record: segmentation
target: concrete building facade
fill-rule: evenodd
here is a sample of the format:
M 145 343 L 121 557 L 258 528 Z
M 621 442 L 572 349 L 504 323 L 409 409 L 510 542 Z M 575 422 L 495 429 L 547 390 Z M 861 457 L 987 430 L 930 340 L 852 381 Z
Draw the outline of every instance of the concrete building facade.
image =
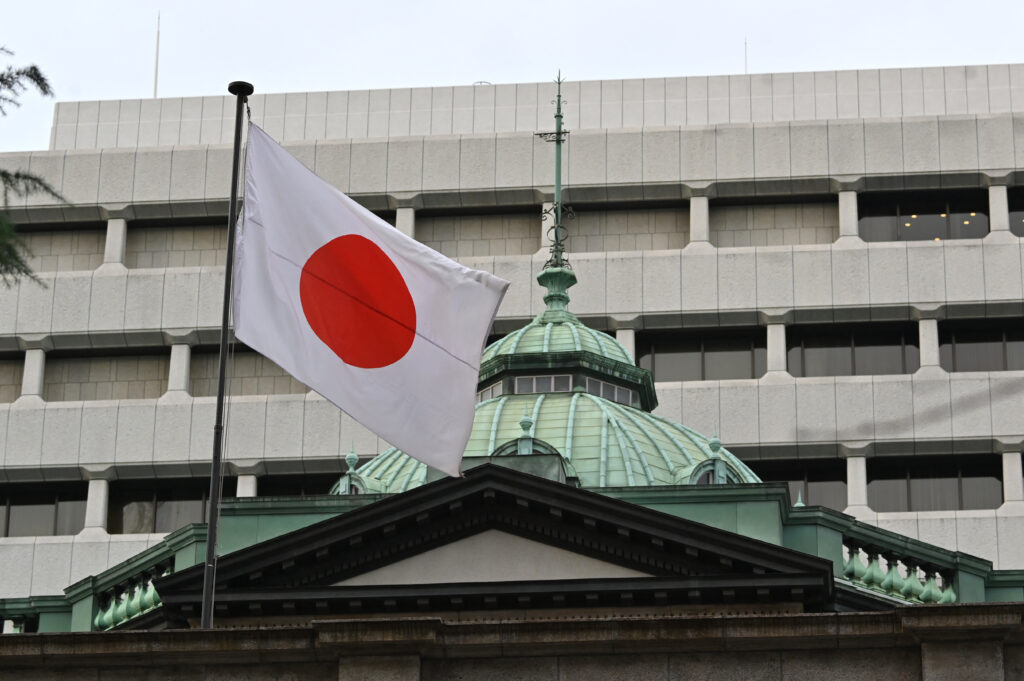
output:
M 573 311 L 592 326 L 607 330 L 655 376 L 660 404 L 655 413 L 719 438 L 765 480 L 784 480 L 810 504 L 822 503 L 903 535 L 986 558 L 1002 569 L 1024 568 L 1024 334 L 1024 65 L 1004 65 L 566 83 L 565 201 L 574 209 L 567 252 L 580 282 L 572 292 Z M 36 196 L 8 208 L 25 236 L 42 286 L 27 280 L 0 291 L 0 533 L 1 597 L 60 594 L 67 585 L 118 564 L 187 522 L 201 521 L 212 438 L 215 344 L 219 328 L 231 152 L 230 97 L 58 103 L 49 151 L 0 155 L 2 167 L 27 169 L 48 179 L 71 203 Z M 518 328 L 544 308 L 534 280 L 546 257 L 547 225 L 541 214 L 552 198 L 551 148 L 535 133 L 549 130 L 554 83 L 255 96 L 251 118 L 321 176 L 406 232 L 458 260 L 513 281 L 494 328 L 497 335 Z M 264 358 L 240 348 L 233 357 L 227 445 L 230 495 L 322 493 L 343 471 L 350 450 L 366 461 L 388 446 Z

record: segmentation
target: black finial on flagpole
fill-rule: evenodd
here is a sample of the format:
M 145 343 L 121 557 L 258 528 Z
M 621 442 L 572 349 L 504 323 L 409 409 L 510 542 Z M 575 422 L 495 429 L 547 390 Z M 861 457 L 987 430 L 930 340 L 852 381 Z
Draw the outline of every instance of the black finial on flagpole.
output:
M 244 80 L 229 83 L 228 92 L 236 96 L 236 113 L 228 225 L 227 251 L 220 340 L 218 386 L 214 431 L 210 492 L 208 498 L 208 509 L 207 538 L 201 613 L 201 627 L 205 629 L 212 628 L 216 559 L 217 532 L 221 491 L 222 448 L 223 444 L 226 360 L 228 352 L 229 314 L 232 283 L 233 255 L 237 214 L 238 192 L 243 112 L 248 96 L 254 92 L 253 86 Z

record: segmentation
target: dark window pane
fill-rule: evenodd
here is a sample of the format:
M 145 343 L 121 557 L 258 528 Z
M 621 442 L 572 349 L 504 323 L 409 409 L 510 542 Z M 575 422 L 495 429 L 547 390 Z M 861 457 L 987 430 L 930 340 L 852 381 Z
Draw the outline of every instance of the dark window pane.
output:
M 898 224 L 896 216 L 866 216 L 859 219 L 858 223 L 859 235 L 865 241 L 873 242 L 882 241 L 894 241 L 898 240 L 898 232 L 897 228 Z
M 795 377 L 803 377 L 802 348 L 799 344 L 789 346 L 787 357 L 787 366 L 789 373 Z
M 754 369 L 753 378 L 761 378 L 766 372 L 766 348 L 762 346 L 758 346 L 754 348 Z
M 5 537 L 7 529 L 7 512 L 6 499 L 0 495 L 0 537 Z
M 900 241 L 921 241 L 947 238 L 947 218 L 941 208 L 932 213 L 915 213 L 901 216 L 899 231 Z
M 953 348 L 951 335 L 947 333 L 943 333 L 940 326 L 939 342 L 940 340 L 939 353 L 940 367 L 950 372 L 954 371 L 953 360 Z
M 753 379 L 752 350 L 750 342 L 743 339 L 724 338 L 711 342 L 705 342 L 705 380 Z
M 920 352 L 918 347 L 916 344 L 912 344 L 908 341 L 904 348 L 904 359 L 905 373 L 915 373 L 920 367 Z
M 854 361 L 857 375 L 870 375 L 899 374 L 904 373 L 904 354 L 900 337 L 893 337 L 889 334 L 872 334 L 864 332 L 858 332 L 855 337 Z
M 852 375 L 853 371 L 851 345 L 849 336 L 822 331 L 817 334 L 804 337 L 803 370 L 803 376 L 835 376 Z
M 554 377 L 554 391 L 559 392 L 567 392 L 571 390 L 571 376 L 563 375 Z
M 515 394 L 525 394 L 533 392 L 533 377 L 517 377 L 515 380 Z
M 36 503 L 12 504 L 9 511 L 8 537 L 48 535 L 52 535 L 54 531 L 54 524 L 55 504 L 51 503 Z
M 552 378 L 549 376 L 540 376 L 535 378 L 535 392 L 540 393 L 548 393 L 552 391 Z
M 992 509 L 998 507 L 1003 503 L 1002 482 L 999 477 L 988 476 L 986 477 L 964 477 L 961 481 L 962 500 L 961 509 L 968 510 Z
M 819 505 L 842 511 L 847 505 L 847 498 L 846 483 L 841 480 L 825 480 L 819 481 L 809 480 L 807 484 L 807 492 L 805 496 L 805 502 L 809 505 Z
M 959 506 L 959 485 L 956 477 L 934 477 L 930 478 L 910 478 L 910 491 L 911 505 L 909 510 L 914 511 L 956 510 Z
M 615 386 L 611 384 L 602 382 L 601 387 L 601 396 L 605 399 L 612 401 L 614 401 L 615 397 Z
M 703 380 L 701 364 L 700 343 L 699 339 L 690 339 L 673 342 L 667 341 L 660 342 L 656 346 L 654 364 L 654 371 L 656 380 L 667 381 Z
M 878 512 L 884 512 L 905 511 L 909 510 L 907 482 L 904 478 L 898 479 L 885 479 L 869 480 L 867 488 L 869 507 Z
M 59 501 L 57 506 L 56 527 L 56 535 L 71 535 L 76 534 L 82 530 L 84 526 L 86 505 L 86 500 L 63 500 Z
M 199 523 L 204 522 L 204 504 L 202 499 L 174 500 L 158 501 L 156 505 L 156 532 L 171 532 L 191 523 Z
M 284 496 L 309 496 L 326 495 L 340 476 L 340 473 L 327 473 L 325 474 L 306 474 L 262 476 L 258 479 L 257 488 L 259 497 Z
M 1007 370 L 1024 370 L 1024 329 L 1011 329 L 1006 331 L 1006 348 Z
M 963 212 L 952 212 L 949 214 L 950 232 L 950 238 L 982 238 L 988 234 L 989 230 L 988 217 L 983 213 L 975 211 L 965 211 Z
M 998 371 L 1004 369 L 1001 333 L 997 330 L 960 330 L 955 333 L 954 358 L 954 367 L 956 371 Z

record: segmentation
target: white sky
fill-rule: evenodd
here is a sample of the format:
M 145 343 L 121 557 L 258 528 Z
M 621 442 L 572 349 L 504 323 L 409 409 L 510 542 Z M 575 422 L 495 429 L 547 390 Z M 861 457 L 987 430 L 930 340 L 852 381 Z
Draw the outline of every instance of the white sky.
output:
M 260 93 L 470 84 L 482 80 L 498 83 L 552 80 L 558 68 L 571 80 L 743 73 L 746 36 L 750 73 L 1024 62 L 1024 0 L 932 0 L 698 1 L 626 0 L 507 1 L 411 0 L 332 1 L 294 0 L 231 2 L 225 0 L 27 0 L 3 3 L 0 43 L 16 53 L 13 58 L 0 57 L 0 65 L 34 63 L 44 69 L 61 101 L 152 97 L 157 11 L 161 13 L 159 96 L 225 95 L 228 81 L 250 80 Z M 23 106 L 0 120 L 0 151 L 47 149 L 54 102 L 32 92 L 22 98 Z

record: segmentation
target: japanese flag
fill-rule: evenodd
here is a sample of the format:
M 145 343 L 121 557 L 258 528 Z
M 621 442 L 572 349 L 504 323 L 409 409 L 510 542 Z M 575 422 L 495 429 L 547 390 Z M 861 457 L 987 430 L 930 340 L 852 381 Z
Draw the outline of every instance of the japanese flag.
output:
M 490 274 L 464 267 L 403 234 L 315 175 L 253 124 L 248 133 L 244 208 L 235 242 L 234 325 L 236 337 L 272 360 L 388 442 L 438 470 L 457 477 L 473 421 L 480 357 L 489 329 L 509 283 Z

